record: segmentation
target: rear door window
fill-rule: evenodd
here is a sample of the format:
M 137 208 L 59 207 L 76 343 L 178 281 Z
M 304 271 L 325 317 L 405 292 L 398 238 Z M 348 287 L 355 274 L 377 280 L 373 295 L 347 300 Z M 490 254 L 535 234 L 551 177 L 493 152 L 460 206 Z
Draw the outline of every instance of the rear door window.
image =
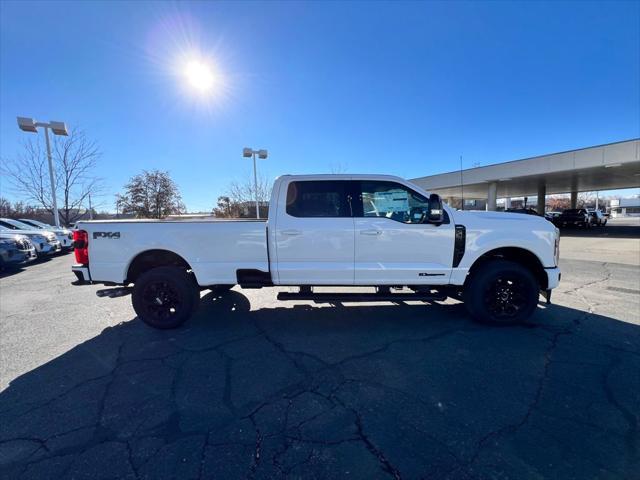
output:
M 348 198 L 351 181 L 300 181 L 292 182 L 288 185 L 286 212 L 290 215 L 296 217 L 351 217 L 351 211 Z

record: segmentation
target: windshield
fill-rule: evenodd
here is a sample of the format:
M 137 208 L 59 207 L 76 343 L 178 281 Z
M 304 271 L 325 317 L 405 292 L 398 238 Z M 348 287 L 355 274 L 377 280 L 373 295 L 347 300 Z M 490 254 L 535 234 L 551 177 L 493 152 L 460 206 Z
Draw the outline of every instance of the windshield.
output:
M 9 224 L 10 229 L 12 225 L 15 229 L 28 230 L 33 230 L 33 226 L 24 223 L 16 220 L 10 219 L 4 219 L 1 221 L 5 224 Z
M 43 223 L 36 220 L 28 219 L 20 219 L 19 221 L 22 223 L 26 224 L 39 229 L 48 228 L 49 228 L 49 226 Z
M 570 210 L 566 210 L 562 213 L 569 214 L 576 214 L 581 213 L 581 210 L 579 209 L 568 209 Z

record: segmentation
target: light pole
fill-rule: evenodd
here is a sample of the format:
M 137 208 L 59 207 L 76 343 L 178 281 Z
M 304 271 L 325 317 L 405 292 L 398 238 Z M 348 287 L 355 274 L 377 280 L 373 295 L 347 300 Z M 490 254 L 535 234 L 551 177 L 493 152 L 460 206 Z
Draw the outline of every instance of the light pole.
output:
M 67 128 L 64 122 L 52 121 L 48 123 L 44 122 L 36 122 L 33 118 L 23 117 L 17 117 L 18 127 L 25 132 L 37 133 L 37 127 L 42 127 L 44 128 L 48 162 L 52 196 L 55 223 L 56 227 L 60 228 L 59 214 L 57 204 L 55 185 L 55 174 L 52 159 L 49 135 L 49 128 L 56 135 L 68 136 Z
M 254 150 L 250 148 L 243 148 L 243 157 L 248 158 L 253 157 L 254 180 L 254 184 L 256 207 L 256 218 L 259 219 L 260 218 L 259 209 L 258 186 L 257 181 L 256 154 L 261 159 L 266 159 L 268 155 L 267 150 L 262 149 L 258 150 Z

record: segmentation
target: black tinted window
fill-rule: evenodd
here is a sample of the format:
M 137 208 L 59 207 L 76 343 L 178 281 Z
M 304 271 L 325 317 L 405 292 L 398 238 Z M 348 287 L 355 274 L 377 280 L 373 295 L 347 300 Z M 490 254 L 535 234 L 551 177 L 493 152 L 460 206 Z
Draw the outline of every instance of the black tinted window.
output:
M 297 217 L 351 217 L 350 210 L 347 200 L 349 181 L 300 181 L 290 183 L 288 187 L 287 196 L 287 214 Z

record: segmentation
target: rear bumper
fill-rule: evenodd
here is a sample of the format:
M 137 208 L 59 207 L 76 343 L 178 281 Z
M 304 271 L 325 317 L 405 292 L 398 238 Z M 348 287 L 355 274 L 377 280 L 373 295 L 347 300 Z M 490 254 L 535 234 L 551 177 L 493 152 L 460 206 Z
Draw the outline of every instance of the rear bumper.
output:
M 72 271 L 75 275 L 78 281 L 73 284 L 77 285 L 82 285 L 91 284 L 91 278 L 88 265 L 72 265 Z
M 547 276 L 547 289 L 550 290 L 556 288 L 559 284 L 561 277 L 561 270 L 557 267 L 550 268 L 545 268 Z

